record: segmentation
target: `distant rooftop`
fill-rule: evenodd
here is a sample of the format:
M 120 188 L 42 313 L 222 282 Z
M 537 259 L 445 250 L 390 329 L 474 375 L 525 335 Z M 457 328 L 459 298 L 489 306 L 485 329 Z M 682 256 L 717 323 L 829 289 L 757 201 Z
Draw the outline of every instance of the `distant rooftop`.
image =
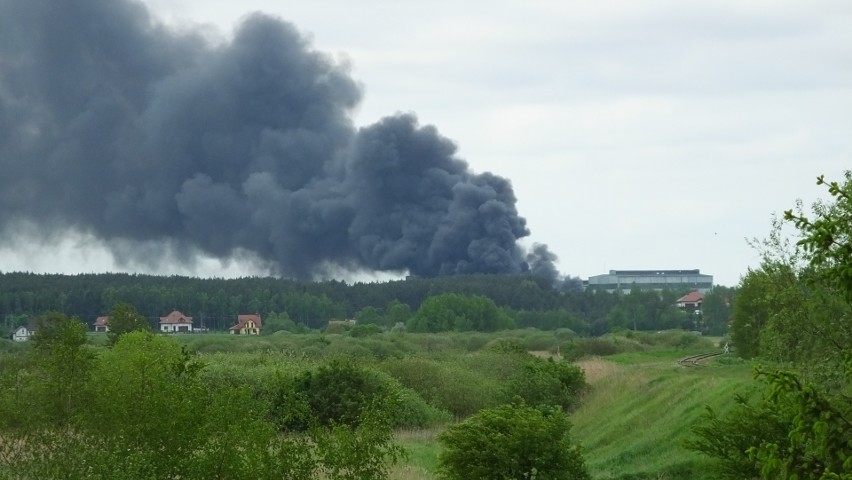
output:
M 700 274 L 700 269 L 689 269 L 685 270 L 610 270 L 608 275 L 635 276 L 671 275 L 695 275 Z

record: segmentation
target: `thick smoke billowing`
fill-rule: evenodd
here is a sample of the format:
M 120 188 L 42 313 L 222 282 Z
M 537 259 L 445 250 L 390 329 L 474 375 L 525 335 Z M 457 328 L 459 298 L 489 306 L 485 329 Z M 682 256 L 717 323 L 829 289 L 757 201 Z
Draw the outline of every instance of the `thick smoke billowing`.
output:
M 239 251 L 251 251 L 283 275 L 310 278 L 324 265 L 436 275 L 481 272 L 534 272 L 555 278 L 554 257 L 543 247 L 524 253 L 516 241 L 529 234 L 508 180 L 488 173 L 474 174 L 455 154 L 455 146 L 431 127 L 421 127 L 412 115 L 395 115 L 358 130 L 349 117 L 362 92 L 345 68 L 312 49 L 292 25 L 260 14 L 245 19 L 227 44 L 211 45 L 196 34 L 175 32 L 155 22 L 143 4 L 126 0 L 0 0 L 0 232 L 22 219 L 37 223 L 44 231 L 82 230 L 109 242 L 170 245 L 189 255 L 199 250 L 224 259 Z

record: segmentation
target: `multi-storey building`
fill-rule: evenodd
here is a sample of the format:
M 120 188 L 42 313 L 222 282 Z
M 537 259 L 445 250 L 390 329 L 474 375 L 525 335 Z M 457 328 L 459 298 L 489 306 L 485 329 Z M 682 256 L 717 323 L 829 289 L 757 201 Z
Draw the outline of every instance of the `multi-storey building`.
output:
M 696 291 L 703 293 L 709 292 L 713 285 L 713 275 L 701 274 L 699 268 L 689 270 L 610 270 L 608 274 L 597 275 L 590 277 L 586 283 L 587 288 L 628 293 L 634 286 L 641 289 L 662 290 L 673 290 Z

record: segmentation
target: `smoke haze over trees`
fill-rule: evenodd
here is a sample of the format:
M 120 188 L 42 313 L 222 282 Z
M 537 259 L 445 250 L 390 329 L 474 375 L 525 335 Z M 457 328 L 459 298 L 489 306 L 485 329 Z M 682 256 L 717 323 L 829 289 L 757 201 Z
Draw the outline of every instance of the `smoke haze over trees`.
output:
M 395 271 L 427 276 L 467 273 L 534 273 L 556 278 L 555 256 L 542 245 L 526 252 L 517 242 L 530 233 L 518 211 L 510 181 L 489 173 L 474 173 L 456 154 L 455 144 L 410 114 L 395 114 L 359 130 L 349 116 L 361 99 L 361 89 L 345 66 L 314 50 L 293 25 L 258 13 L 245 18 L 229 41 L 213 45 L 195 31 L 174 31 L 157 22 L 143 4 L 128 0 L 1 0 L 0 5 L 0 221 L 0 235 L 10 235 L 25 221 L 43 236 L 74 230 L 101 238 L 119 260 L 158 261 L 166 251 L 190 264 L 199 252 L 225 260 L 248 252 L 276 274 L 310 279 L 329 269 Z

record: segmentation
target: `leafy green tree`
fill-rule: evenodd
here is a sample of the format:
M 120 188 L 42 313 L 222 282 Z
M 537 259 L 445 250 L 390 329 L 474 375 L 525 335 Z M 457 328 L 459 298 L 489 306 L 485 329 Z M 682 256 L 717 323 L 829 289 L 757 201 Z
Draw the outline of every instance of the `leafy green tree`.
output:
M 70 319 L 60 312 L 50 312 L 36 319 L 37 328 L 33 340 L 32 363 L 34 368 L 33 391 L 30 407 L 24 413 L 43 421 L 60 426 L 68 425 L 76 416 L 83 412 L 86 406 L 85 384 L 90 375 L 94 356 L 86 345 L 87 326 L 75 317 Z
M 834 199 L 834 203 L 817 202 L 813 208 L 813 215 L 809 216 L 804 213 L 800 204 L 797 210 L 786 210 L 784 216 L 785 220 L 792 222 L 802 235 L 797 245 L 803 248 L 811 266 L 821 271 L 821 276 L 836 285 L 845 295 L 848 301 L 852 302 L 852 171 L 846 171 L 845 182 L 841 183 L 835 181 L 827 182 L 823 176 L 818 177 L 817 184 L 827 186 L 828 192 Z
M 796 210 L 785 211 L 785 219 L 793 223 L 800 235 L 796 249 L 789 249 L 777 221 L 765 245 L 760 269 L 752 271 L 744 278 L 734 305 L 732 332 L 736 348 L 745 356 L 759 355 L 767 359 L 783 362 L 796 371 L 758 368 L 755 374 L 766 382 L 768 391 L 761 403 L 751 410 L 741 408 L 726 418 L 711 417 L 705 425 L 698 427 L 698 449 L 735 467 L 739 464 L 767 479 L 852 479 L 852 401 L 848 395 L 852 374 L 852 243 L 852 174 L 847 173 L 844 185 L 818 178 L 818 184 L 826 185 L 835 201 L 830 204 L 819 202 L 814 206 L 812 217 L 804 212 L 800 203 Z M 773 419 L 763 423 L 774 427 L 761 432 L 752 427 L 760 416 Z M 815 362 L 822 371 L 836 371 L 834 375 L 814 375 L 810 366 Z M 736 451 L 731 450 L 718 439 L 729 439 Z
M 109 345 L 114 345 L 122 335 L 134 331 L 151 331 L 150 324 L 146 318 L 139 313 L 134 306 L 127 303 L 116 303 L 110 311 L 108 324 L 109 330 L 107 333 Z
M 401 460 L 405 453 L 404 449 L 394 443 L 394 433 L 390 418 L 379 400 L 362 411 L 357 426 L 341 425 L 333 425 L 328 428 L 313 428 L 310 433 L 310 437 L 316 446 L 316 452 L 322 471 L 326 478 L 341 480 L 384 480 L 388 478 L 390 467 Z
M 199 418 L 204 392 L 200 384 L 195 377 L 200 365 L 192 361 L 186 350 L 172 338 L 159 336 L 146 332 L 137 331 L 122 334 L 112 349 L 101 354 L 93 375 L 98 381 L 91 386 L 95 391 L 86 420 L 88 429 L 106 438 L 121 439 L 122 446 L 136 456 L 141 470 L 135 473 L 140 477 L 168 478 L 180 474 L 186 474 L 187 460 L 198 446 L 195 441 L 202 422 Z M 149 448 L 156 444 L 163 453 L 157 456 Z
M 717 285 L 712 288 L 712 290 L 705 295 L 701 308 L 703 320 L 708 334 L 713 335 L 725 335 L 728 331 L 729 324 L 732 314 L 732 308 L 735 289 L 733 288 Z
M 355 427 L 370 407 L 380 405 L 379 401 L 384 399 L 382 406 L 386 409 L 385 416 L 394 417 L 398 407 L 391 390 L 386 383 L 370 372 L 347 362 L 333 360 L 314 371 L 305 371 L 290 382 L 283 381 L 273 401 L 273 415 L 285 429 L 299 430 L 304 431 L 316 424 L 321 426 L 344 425 Z
M 270 335 L 279 331 L 300 332 L 301 328 L 293 322 L 286 312 L 278 313 L 273 312 L 263 317 L 263 327 L 261 331 L 261 335 Z
M 480 411 L 463 422 L 450 427 L 437 438 L 443 449 L 439 455 L 441 477 L 450 480 L 486 479 L 501 480 L 531 479 L 544 480 L 585 480 L 590 478 L 579 448 L 570 441 L 570 424 L 566 416 L 557 408 L 539 409 L 524 405 L 501 405 Z
M 393 300 L 388 303 L 385 309 L 388 327 L 393 327 L 399 324 L 405 325 L 412 316 L 411 307 L 407 304 L 403 303 L 398 300 Z
M 364 325 L 368 324 L 377 325 L 384 325 L 386 322 L 383 312 L 378 308 L 371 306 L 367 306 L 356 313 L 355 317 L 356 323 Z
M 514 323 L 510 316 L 490 299 L 483 296 L 470 296 L 454 294 L 443 294 L 427 298 L 409 322 L 409 329 L 416 332 L 435 332 L 455 330 L 460 331 L 494 331 L 513 327 Z
M 757 356 L 760 352 L 760 336 L 762 328 L 768 323 L 772 308 L 773 284 L 771 272 L 764 269 L 751 270 L 751 268 L 741 281 L 736 303 L 733 308 L 731 328 L 731 337 L 738 355 L 744 358 L 751 358 Z

